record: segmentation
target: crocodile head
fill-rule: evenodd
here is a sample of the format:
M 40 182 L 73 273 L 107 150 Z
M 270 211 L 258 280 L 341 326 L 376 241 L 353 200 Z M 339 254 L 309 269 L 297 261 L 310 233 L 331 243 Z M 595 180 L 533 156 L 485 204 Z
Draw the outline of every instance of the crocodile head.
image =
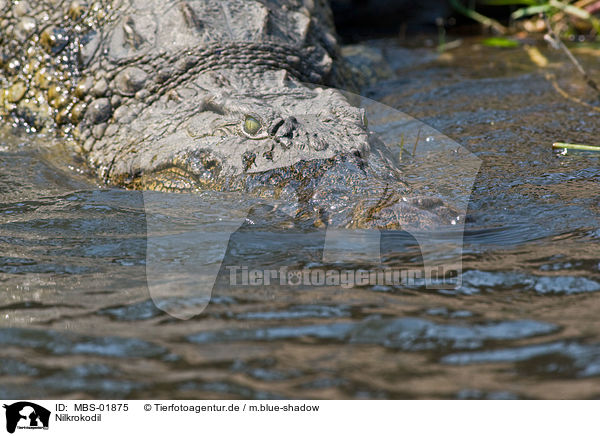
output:
M 440 215 L 457 216 L 439 203 L 429 205 L 405 200 L 410 191 L 390 150 L 369 130 L 365 111 L 351 103 L 344 93 L 338 90 L 301 82 L 284 71 L 265 71 L 249 74 L 227 70 L 217 70 L 200 75 L 165 93 L 151 103 L 140 104 L 134 98 L 116 110 L 109 126 L 102 131 L 89 152 L 89 157 L 109 181 L 136 189 L 181 192 L 211 190 L 239 190 L 300 205 L 297 216 L 339 226 L 398 228 L 407 223 L 435 223 Z
M 364 110 L 351 105 L 340 91 L 301 83 L 283 71 L 268 71 L 251 75 L 212 72 L 198 77 L 184 86 L 176 88 L 133 116 L 134 108 L 120 108 L 116 118 L 126 117 L 128 122 L 106 132 L 94 146 L 90 156 L 101 161 L 103 156 L 113 156 L 110 162 L 104 162 L 106 178 L 135 188 L 174 191 L 247 188 L 247 182 L 260 174 L 277 173 L 295 167 L 299 162 L 319 161 L 323 162 L 341 155 L 367 156 L 370 150 L 367 122 Z M 119 144 L 118 149 L 108 151 L 114 144 Z M 122 116 L 121 111 L 132 111 Z

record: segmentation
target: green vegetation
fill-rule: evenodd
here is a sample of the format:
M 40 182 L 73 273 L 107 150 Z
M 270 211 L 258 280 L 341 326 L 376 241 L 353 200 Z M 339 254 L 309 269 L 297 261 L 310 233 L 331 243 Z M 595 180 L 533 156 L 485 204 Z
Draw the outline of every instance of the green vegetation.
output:
M 563 154 L 567 154 L 569 150 L 570 151 L 596 152 L 600 152 L 600 146 L 589 145 L 583 144 L 573 144 L 567 143 L 557 142 L 552 144 L 552 148 L 557 151 L 559 151 Z
M 504 37 L 493 37 L 482 40 L 482 44 L 487 46 L 494 47 L 507 48 L 511 48 L 518 47 L 519 43 L 515 40 Z
M 531 33 L 547 31 L 547 27 L 540 17 L 542 13 L 556 29 L 554 29 L 561 37 L 581 40 L 600 41 L 600 0 L 481 0 L 469 1 L 469 6 L 465 6 L 464 0 L 449 0 L 456 11 L 478 22 L 497 33 L 503 35 L 521 30 Z M 509 26 L 505 26 L 495 19 L 486 16 L 477 11 L 478 6 L 486 6 L 488 11 L 490 6 L 511 7 L 512 13 L 506 17 Z
M 573 65 L 583 80 L 594 93 L 596 100 L 600 95 L 600 87 L 594 79 L 595 74 L 589 74 L 570 48 L 591 48 L 596 50 L 600 42 L 600 0 L 449 0 L 455 10 L 500 35 L 482 41 L 483 45 L 502 48 L 517 47 L 521 41 L 531 61 L 541 69 L 547 68 L 549 64 L 548 60 L 530 41 L 533 34 L 543 35 L 543 39 L 562 52 Z M 577 153 L 600 153 L 600 146 L 559 142 L 555 142 L 551 148 L 563 155 Z M 563 97 L 594 111 L 600 112 L 596 102 L 588 102 L 564 89 L 559 84 L 554 73 L 547 70 L 546 77 Z M 503 7 L 507 15 L 493 14 L 494 17 L 502 17 L 501 21 L 506 22 L 507 26 L 493 18 L 483 15 L 480 10 L 491 11 L 495 7 Z M 563 40 L 576 42 L 568 47 Z

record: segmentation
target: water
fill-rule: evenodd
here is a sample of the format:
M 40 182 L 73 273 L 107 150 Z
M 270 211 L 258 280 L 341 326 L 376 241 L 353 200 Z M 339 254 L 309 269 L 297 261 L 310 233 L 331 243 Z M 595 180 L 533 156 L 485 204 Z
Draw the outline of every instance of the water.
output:
M 187 321 L 173 317 L 156 307 L 146 280 L 147 226 L 143 194 L 100 186 L 42 141 L 6 136 L 0 143 L 0 394 L 4 398 L 298 398 L 600 398 L 600 294 L 599 157 L 592 155 L 554 156 L 549 146 L 556 141 L 597 144 L 598 113 L 561 97 L 521 49 L 484 49 L 467 40 L 460 48 L 438 56 L 432 51 L 387 49 L 399 76 L 370 87 L 368 96 L 415 117 L 457 141 L 482 161 L 470 198 L 463 250 L 463 286 L 455 291 L 383 286 L 318 287 L 226 286 L 219 282 L 205 311 Z M 312 268 L 322 265 L 319 249 L 325 241 L 324 230 L 290 224 L 284 216 L 266 229 L 250 225 L 235 234 L 228 246 L 227 262 L 234 265 L 237 258 L 278 269 L 281 264 Z M 241 207 L 258 207 L 257 201 L 236 196 L 205 194 L 201 217 L 195 204 L 171 197 L 177 206 L 165 220 L 187 226 L 207 217 L 229 220 Z M 455 170 L 406 156 L 403 162 L 406 173 L 417 188 L 427 192 L 433 180 Z M 594 103 L 583 83 L 557 53 L 547 53 L 559 84 L 574 95 Z M 404 248 L 400 262 L 408 267 L 422 261 L 415 240 L 393 234 Z M 175 306 L 190 302 L 189 296 L 159 296 Z M 597 58 L 581 56 L 590 69 L 599 67 Z

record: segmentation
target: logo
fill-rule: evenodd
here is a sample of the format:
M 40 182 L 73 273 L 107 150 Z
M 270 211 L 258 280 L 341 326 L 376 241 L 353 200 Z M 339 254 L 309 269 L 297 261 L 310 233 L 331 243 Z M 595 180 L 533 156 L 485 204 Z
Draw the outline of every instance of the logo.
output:
M 7 405 L 2 405 L 6 410 L 6 428 L 9 433 L 14 433 L 16 429 L 48 429 L 50 416 L 51 412 L 43 407 L 31 402 L 22 401 Z

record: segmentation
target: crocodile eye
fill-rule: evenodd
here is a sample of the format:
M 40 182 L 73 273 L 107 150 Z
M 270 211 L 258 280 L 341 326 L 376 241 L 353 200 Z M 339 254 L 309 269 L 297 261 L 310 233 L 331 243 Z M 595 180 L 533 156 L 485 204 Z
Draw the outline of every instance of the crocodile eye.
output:
M 251 116 L 247 116 L 244 123 L 243 128 L 246 133 L 250 135 L 255 135 L 260 131 L 261 127 L 262 127 L 260 122 L 255 118 Z

